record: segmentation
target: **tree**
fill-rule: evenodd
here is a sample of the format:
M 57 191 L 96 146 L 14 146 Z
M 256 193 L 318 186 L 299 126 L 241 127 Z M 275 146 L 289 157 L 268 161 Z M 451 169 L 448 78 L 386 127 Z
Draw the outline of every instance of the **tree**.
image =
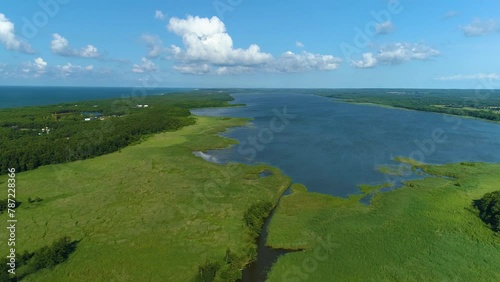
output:
M 474 201 L 474 205 L 479 211 L 479 217 L 487 224 L 489 224 L 494 231 L 500 232 L 500 191 L 496 191 L 494 192 L 485 194 L 481 199 Z

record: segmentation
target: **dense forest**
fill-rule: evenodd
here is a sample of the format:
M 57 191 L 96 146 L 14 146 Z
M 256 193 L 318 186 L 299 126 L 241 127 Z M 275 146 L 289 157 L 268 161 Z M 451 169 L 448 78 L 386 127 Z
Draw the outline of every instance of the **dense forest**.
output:
M 362 90 L 346 90 L 319 90 L 314 94 L 339 99 L 346 102 L 365 103 L 371 103 L 421 111 L 434 112 L 471 117 L 494 121 L 500 121 L 500 91 L 496 90 L 452 90 L 434 90 L 382 89 L 375 90 L 371 89 Z
M 164 131 L 175 130 L 188 125 L 194 124 L 195 120 L 190 115 L 189 108 L 227 106 L 232 97 L 225 93 L 205 91 L 197 91 L 192 93 L 173 94 L 109 100 L 88 101 L 55 105 L 4 109 L 0 111 L 0 174 L 6 173 L 8 168 L 14 168 L 18 171 L 28 171 L 43 165 L 61 163 L 85 159 L 113 152 L 133 143 L 138 142 L 147 135 Z
M 495 231 L 500 233 L 500 191 L 496 191 L 494 192 L 485 194 L 481 199 L 474 201 L 474 205 L 479 211 L 479 217 Z

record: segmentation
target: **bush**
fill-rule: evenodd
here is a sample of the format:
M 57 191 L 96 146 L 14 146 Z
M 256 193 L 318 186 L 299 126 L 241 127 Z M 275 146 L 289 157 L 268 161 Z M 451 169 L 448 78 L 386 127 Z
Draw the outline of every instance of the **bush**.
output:
M 474 201 L 474 205 L 479 211 L 479 216 L 485 223 L 489 224 L 494 231 L 500 232 L 500 191 L 496 191 L 494 192 L 485 194 L 481 199 Z
M 228 247 L 223 260 L 216 260 L 208 261 L 204 264 L 198 267 L 198 272 L 195 280 L 198 282 L 227 281 L 241 281 L 241 266 L 245 264 L 245 260 L 243 257 L 239 257 L 231 251 Z
M 254 234 L 258 235 L 260 232 L 266 218 L 272 210 L 273 206 L 271 202 L 262 202 L 260 203 L 254 204 L 245 212 L 244 216 L 244 220 L 245 224 Z
M 213 262 L 215 261 L 209 262 L 209 261 L 204 264 L 198 267 L 198 274 L 196 278 L 196 282 L 210 282 L 214 281 L 217 274 L 217 273 L 221 267 L 221 264 L 218 262 Z

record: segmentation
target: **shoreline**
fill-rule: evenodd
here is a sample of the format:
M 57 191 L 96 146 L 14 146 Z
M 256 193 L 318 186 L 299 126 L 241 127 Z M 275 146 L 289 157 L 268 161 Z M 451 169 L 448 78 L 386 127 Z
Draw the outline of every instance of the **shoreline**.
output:
M 457 117 L 465 118 L 475 120 L 494 123 L 496 124 L 500 124 L 500 121 L 496 121 L 485 119 L 464 115 L 459 115 L 451 114 L 443 112 L 435 111 L 428 111 L 412 109 L 401 107 L 394 106 L 385 104 L 381 104 L 369 102 L 362 102 L 348 101 L 336 98 L 321 96 L 327 98 L 336 102 L 349 104 L 362 105 L 369 106 L 380 107 L 388 109 L 393 109 L 411 111 L 428 113 L 432 113 L 450 116 Z

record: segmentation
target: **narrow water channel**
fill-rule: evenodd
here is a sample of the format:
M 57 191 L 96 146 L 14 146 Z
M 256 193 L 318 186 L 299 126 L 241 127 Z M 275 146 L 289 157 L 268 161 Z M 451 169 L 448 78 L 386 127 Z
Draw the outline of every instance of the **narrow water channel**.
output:
M 267 278 L 267 273 L 271 268 L 278 258 L 278 257 L 287 253 L 291 252 L 291 251 L 280 249 L 274 249 L 266 246 L 266 242 L 268 233 L 267 229 L 270 222 L 275 213 L 276 208 L 275 207 L 267 218 L 264 224 L 260 235 L 258 239 L 258 243 L 257 256 L 256 260 L 251 263 L 244 268 L 242 275 L 242 282 L 264 282 Z M 283 194 L 280 198 L 276 207 L 279 205 L 279 201 L 281 201 L 281 197 L 290 193 L 290 186 Z

